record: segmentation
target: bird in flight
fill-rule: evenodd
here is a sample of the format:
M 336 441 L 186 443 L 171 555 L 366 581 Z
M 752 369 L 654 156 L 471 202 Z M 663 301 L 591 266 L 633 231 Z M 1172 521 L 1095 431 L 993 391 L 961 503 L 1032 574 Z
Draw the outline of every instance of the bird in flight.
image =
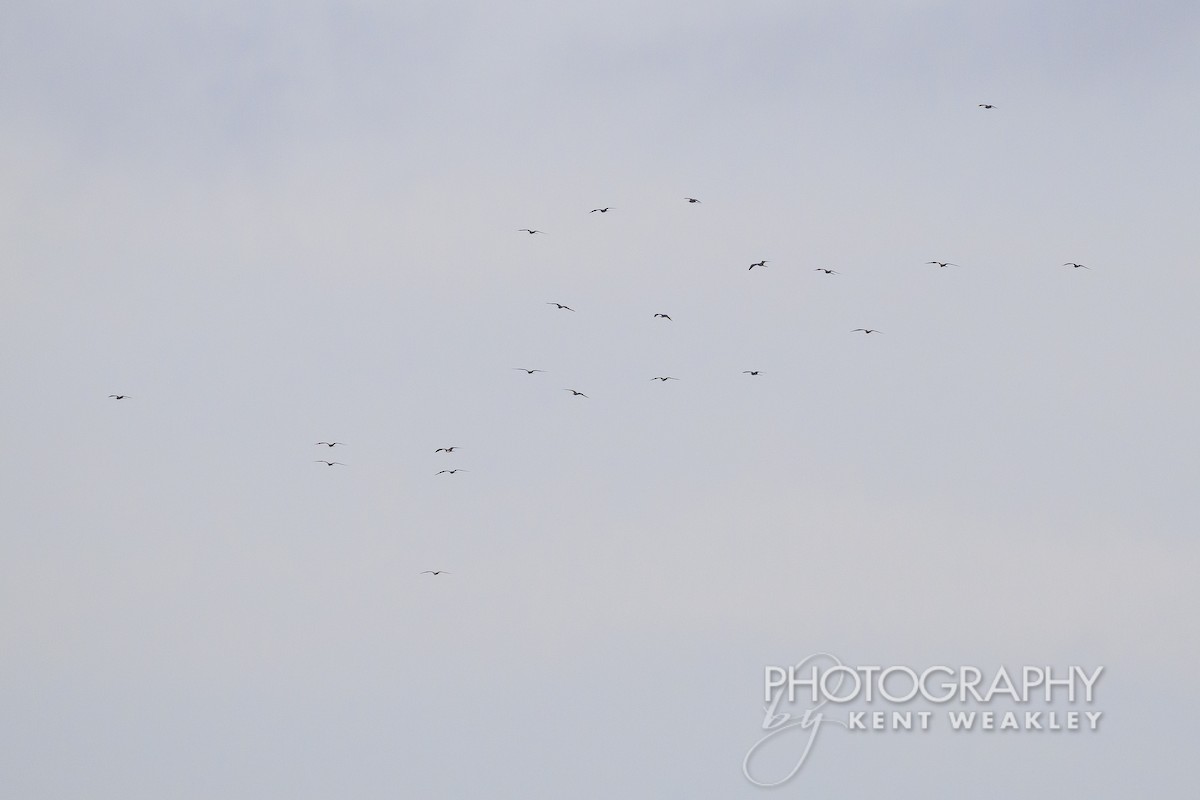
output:
M 440 452 L 451 453 L 456 450 L 460 446 L 451 446 L 449 447 L 439 448 L 435 450 L 435 453 Z
M 672 319 L 669 315 L 662 313 L 655 313 L 653 318 L 663 318 L 670 321 Z
M 991 109 L 995 108 L 995 106 L 991 104 L 978 104 L 978 107 L 986 109 Z
M 546 371 L 538 369 L 516 368 L 512 368 L 515 370 L 522 371 L 528 374 L 541 373 Z
M 942 268 L 949 266 L 959 266 L 959 265 L 949 262 L 930 261 L 925 263 L 930 264 L 934 264 Z
M 458 472 L 468 471 L 460 468 L 452 469 L 442 470 L 435 474 L 437 475 L 444 474 L 450 474 L 452 475 Z
M 667 376 L 662 376 L 658 377 L 655 377 L 650 380 L 656 380 L 664 382 L 671 380 L 679 380 L 678 378 Z
M 606 207 L 593 209 L 588 213 L 593 213 L 597 212 L 602 213 L 607 213 L 612 207 Z
M 1076 269 L 1081 268 L 1089 269 L 1091 268 L 1078 263 L 1072 262 L 1067 262 L 1062 265 L 1067 266 L 1071 266 Z
M 341 462 L 322 460 L 317 460 L 313 463 L 322 463 L 328 466 L 341 465 L 345 465 Z
M 443 570 L 426 570 L 419 574 L 433 574 L 431 575 L 451 574 Z
M 545 233 L 544 231 L 529 229 L 518 229 L 518 232 L 525 232 L 532 235 L 532 234 Z
M 765 268 L 766 264 L 769 263 L 766 259 L 758 262 L 752 263 L 749 268 L 751 270 L 757 266 Z
M 332 442 L 320 441 L 322 442 L 315 443 L 315 446 L 324 445 L 331 448 L 337 445 L 341 445 L 345 446 L 345 443 L 340 442 L 336 441 Z
M 574 309 L 562 304 L 554 302 L 548 302 L 545 304 L 555 305 L 559 310 L 565 310 L 574 311 Z
M 690 203 L 700 203 L 701 201 L 697 199 L 689 197 L 688 196 L 685 200 Z
M 826 274 L 841 274 L 836 271 L 831 269 L 823 268 L 817 268 L 813 271 L 818 271 L 822 272 Z
M 120 400 L 129 398 L 130 396 L 126 395 L 114 394 L 110 394 L 108 397 Z
M 856 332 L 861 331 L 867 334 L 875 333 L 880 331 L 876 329 L 868 329 L 858 328 L 860 329 L 855 329 L 850 332 Z
M 583 393 L 573 389 L 563 389 L 570 392 L 575 396 L 581 396 L 587 398 L 588 396 Z
M 756 376 L 760 374 L 759 370 L 747 370 L 742 372 L 744 373 L 742 374 L 748 374 L 752 376 Z

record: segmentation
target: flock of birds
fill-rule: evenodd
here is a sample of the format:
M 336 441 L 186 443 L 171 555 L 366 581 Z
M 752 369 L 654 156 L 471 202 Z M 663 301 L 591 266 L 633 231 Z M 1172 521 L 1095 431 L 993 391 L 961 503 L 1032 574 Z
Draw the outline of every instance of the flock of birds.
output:
M 313 445 L 329 448 L 346 446 L 346 442 L 321 440 Z M 325 459 L 315 459 L 314 463 L 322 464 L 328 467 L 347 466 L 344 462 Z M 959 267 L 957 263 L 932 260 L 924 263 L 940 268 Z M 469 470 L 458 468 L 446 468 L 437 471 L 435 475 L 455 475 Z M 547 301 L 546 305 L 554 306 L 556 310 L 575 312 L 573 307 L 554 301 Z M 454 454 L 461 447 L 454 445 L 437 448 L 434 453 Z M 511 368 L 531 375 L 548 372 L 542 369 L 523 367 Z M 882 333 L 879 329 L 861 327 L 850 330 L 866 335 Z M 667 382 L 681 380 L 673 375 L 654 376 L 651 381 Z M 607 214 L 615 209 L 611 206 L 592 208 L 589 213 Z M 748 269 L 765 268 L 770 261 L 763 259 L 749 264 Z M 563 388 L 574 397 L 589 398 L 587 394 L 574 388 Z M 1076 262 L 1065 262 L 1061 265 L 1075 269 L 1091 269 L 1086 265 Z M 829 275 L 839 275 L 839 271 L 824 267 L 817 267 L 814 271 Z M 517 231 L 531 235 L 548 233 L 540 229 L 522 228 Z M 420 573 L 436 576 L 450 573 L 445 570 L 425 570 Z M 117 400 L 133 399 L 129 394 L 109 394 L 109 398 Z M 673 321 L 668 313 L 657 312 L 652 318 Z M 761 370 L 743 370 L 742 374 L 753 377 L 761 375 Z M 702 203 L 698 198 L 684 197 L 685 201 L 690 204 Z M 980 103 L 978 107 L 987 110 L 996 108 L 993 104 Z

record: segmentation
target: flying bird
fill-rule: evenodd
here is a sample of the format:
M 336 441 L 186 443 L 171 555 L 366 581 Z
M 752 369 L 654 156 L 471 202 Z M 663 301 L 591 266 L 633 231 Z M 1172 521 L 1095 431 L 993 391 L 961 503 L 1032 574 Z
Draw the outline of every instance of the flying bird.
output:
M 831 269 L 823 268 L 817 268 L 813 271 L 818 271 L 822 272 L 826 274 L 841 274 L 836 271 Z
M 600 212 L 601 213 L 607 213 L 612 207 L 605 207 L 601 208 L 592 209 L 590 213 Z
M 688 196 L 685 200 L 690 203 L 700 203 L 701 201 L 697 199 L 689 197 Z
M 108 397 L 120 400 L 129 398 L 130 396 L 127 395 L 111 394 Z
M 313 463 L 322 463 L 328 466 L 341 465 L 345 465 L 341 462 L 330 461 L 324 460 L 317 460 Z
M 866 329 L 861 328 L 857 329 L 854 329 L 850 332 L 856 332 L 861 331 L 867 334 L 876 333 L 881 331 L 874 329 Z
M 1089 269 L 1091 268 L 1078 263 L 1072 262 L 1067 262 L 1062 265 L 1067 266 L 1071 266 L 1074 268 L 1082 268 Z
M 431 575 L 451 574 L 443 570 L 426 570 L 419 574 L 433 574 Z
M 455 469 L 442 470 L 435 474 L 437 475 L 444 474 L 455 474 L 461 471 L 468 471 L 460 468 Z
M 656 380 L 664 382 L 671 380 L 679 380 L 678 378 L 667 376 L 663 377 L 655 377 L 650 380 Z
M 528 374 L 541 373 L 546 371 L 538 369 L 516 368 L 512 368 L 515 370 L 522 371 Z
M 995 108 L 995 106 L 991 104 L 978 104 L 978 107 L 986 109 L 991 109 Z
M 930 261 L 924 263 L 930 264 L 934 264 L 942 268 L 949 266 L 959 266 L 959 265 L 949 262 Z
M 583 393 L 573 389 L 563 389 L 570 392 L 575 396 L 581 396 L 587 398 L 588 396 Z
M 440 452 L 451 453 L 460 446 L 452 446 L 450 447 L 439 448 L 435 450 L 435 453 Z
M 667 320 L 671 320 L 671 317 L 669 315 L 662 313 L 655 313 L 653 318 L 663 318 Z
M 337 445 L 341 445 L 345 446 L 345 443 L 339 442 L 338 441 L 332 442 L 320 441 L 322 442 L 315 443 L 315 446 L 324 445 L 331 448 Z
M 742 374 L 748 374 L 752 376 L 756 376 L 760 374 L 759 370 L 747 370 L 742 372 L 744 373 Z
M 518 229 L 518 232 L 525 232 L 532 235 L 532 234 L 545 233 L 544 231 L 529 229 Z
M 574 311 L 574 309 L 562 304 L 554 302 L 548 302 L 545 304 L 555 305 L 558 309 L 563 310 L 567 310 Z
M 763 260 L 758 262 L 752 263 L 749 268 L 751 270 L 757 266 L 765 268 L 766 264 L 770 262 Z

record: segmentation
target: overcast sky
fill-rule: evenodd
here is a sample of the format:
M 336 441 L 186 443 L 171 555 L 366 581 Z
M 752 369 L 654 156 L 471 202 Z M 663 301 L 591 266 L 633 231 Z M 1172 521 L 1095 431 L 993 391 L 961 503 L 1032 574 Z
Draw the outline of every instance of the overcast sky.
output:
M 0 795 L 30 799 L 795 797 L 1000 798 L 1171 796 L 1190 781 L 1200 702 L 1197 581 L 1200 238 L 1200 8 L 1193 2 L 376 2 L 5 2 L 0 9 L 0 355 L 6 456 L 0 464 Z M 1101 665 L 1099 734 L 823 734 L 802 772 L 782 790 L 756 789 L 741 774 L 745 751 L 762 735 L 762 669 L 820 651 L 852 664 Z

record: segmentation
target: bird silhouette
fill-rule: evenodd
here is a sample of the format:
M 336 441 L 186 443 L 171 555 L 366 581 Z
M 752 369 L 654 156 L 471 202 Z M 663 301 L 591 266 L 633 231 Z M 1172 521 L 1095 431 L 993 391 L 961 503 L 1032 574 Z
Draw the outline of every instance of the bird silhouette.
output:
M 757 266 L 765 268 L 766 264 L 770 262 L 763 260 L 758 262 L 752 263 L 749 268 L 751 270 Z
M 338 445 L 342 445 L 345 446 L 345 443 L 339 442 L 338 441 L 332 442 L 320 441 L 322 442 L 315 443 L 315 446 L 324 445 L 331 448 Z
M 748 374 L 752 376 L 756 376 L 760 374 L 759 370 L 747 370 L 742 372 L 744 373 L 742 374 Z
M 995 106 L 991 104 L 978 104 L 978 107 L 986 109 L 991 109 L 995 108 Z
M 813 271 L 818 271 L 822 272 L 826 274 L 841 274 L 836 271 L 831 269 L 823 268 L 817 268 Z
M 1062 265 L 1067 266 L 1071 266 L 1076 269 L 1080 268 L 1089 269 L 1091 268 L 1086 266 L 1085 265 L 1073 262 L 1067 262 Z
M 326 465 L 331 467 L 335 465 L 345 465 L 341 462 L 322 460 L 317 460 L 313 463 L 322 463 Z
M 684 198 L 687 202 L 692 203 L 700 203 L 701 201 L 697 199 L 689 197 L 685 198 Z
M 562 304 L 554 302 L 548 302 L 545 304 L 555 305 L 559 310 L 565 310 L 574 311 L 574 309 Z
M 515 370 L 522 371 L 528 374 L 541 373 L 546 371 L 538 369 L 516 368 L 512 368 Z
M 601 213 L 607 213 L 612 207 L 605 207 L 601 208 L 592 209 L 590 213 L 600 212 Z
M 671 320 L 671 317 L 669 315 L 662 313 L 655 313 L 653 316 L 656 318 L 663 318 L 667 320 Z
M 420 573 L 421 574 L 433 574 L 431 575 L 450 574 L 446 571 L 442 570 L 427 570 Z
M 655 377 L 650 380 L 656 380 L 664 382 L 671 380 L 679 380 L 678 378 L 667 376 L 658 376 L 660 377 Z
M 545 232 L 540 230 L 526 229 L 518 229 L 518 232 L 525 232 L 531 235 L 540 233 L 544 234 Z
M 950 262 L 945 262 L 931 261 L 924 263 L 930 264 L 934 264 L 942 268 L 949 266 L 960 266 Z
M 120 400 L 126 399 L 131 397 L 127 395 L 111 394 L 108 397 Z
M 457 468 L 455 469 L 450 469 L 442 470 L 436 473 L 436 475 L 445 474 L 450 474 L 452 475 L 458 472 L 464 472 L 468 470 Z
M 435 453 L 440 452 L 451 453 L 456 450 L 460 446 L 453 446 L 449 447 L 439 448 L 435 450 Z
M 588 396 L 583 393 L 573 389 L 563 389 L 570 392 L 575 396 L 581 396 L 587 398 Z
M 854 329 L 850 332 L 856 332 L 861 331 L 865 334 L 869 334 L 878 332 L 882 332 L 875 329 L 866 329 L 860 328 L 858 329 Z

